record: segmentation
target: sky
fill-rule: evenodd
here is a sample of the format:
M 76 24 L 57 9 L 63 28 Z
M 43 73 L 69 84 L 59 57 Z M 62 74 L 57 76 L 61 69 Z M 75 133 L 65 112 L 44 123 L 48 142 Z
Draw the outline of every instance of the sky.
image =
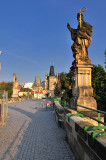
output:
M 70 23 L 71 28 L 77 28 L 78 23 L 77 18 L 77 14 L 80 10 L 81 7 L 87 7 L 87 11 L 84 14 L 84 20 L 89 23 L 93 26 L 93 32 L 91 44 L 88 51 L 91 63 L 96 65 L 101 64 L 104 68 L 104 59 L 105 61 L 104 53 L 106 49 L 106 0 L 45 0 L 0 0 L 0 50 L 4 54 L 0 55 L 1 66 L 0 77 L 0 81 L 13 81 L 13 73 L 15 73 L 18 79 L 19 83 L 28 82 L 34 82 L 36 76 L 40 76 L 43 82 L 46 73 L 49 73 L 50 69 L 50 65 L 54 65 L 55 73 L 68 72 L 71 66 L 74 59 L 72 53 L 71 46 L 73 43 L 69 30 L 67 28 L 67 23 Z

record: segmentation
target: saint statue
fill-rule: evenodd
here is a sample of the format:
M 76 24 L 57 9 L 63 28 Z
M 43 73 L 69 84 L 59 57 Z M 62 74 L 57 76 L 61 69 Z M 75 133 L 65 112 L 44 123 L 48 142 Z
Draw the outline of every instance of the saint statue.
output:
M 71 33 L 71 37 L 74 42 L 72 46 L 71 46 L 73 53 L 73 55 L 77 63 L 78 60 L 85 61 L 89 60 L 88 55 L 88 49 L 90 45 L 92 38 L 92 26 L 88 23 L 84 21 L 84 18 L 82 13 L 80 14 L 79 12 L 77 15 L 78 25 L 77 29 L 75 29 L 71 28 L 69 23 L 67 23 L 67 27 Z
M 18 85 L 18 80 L 14 72 L 13 75 L 13 88 L 17 89 Z

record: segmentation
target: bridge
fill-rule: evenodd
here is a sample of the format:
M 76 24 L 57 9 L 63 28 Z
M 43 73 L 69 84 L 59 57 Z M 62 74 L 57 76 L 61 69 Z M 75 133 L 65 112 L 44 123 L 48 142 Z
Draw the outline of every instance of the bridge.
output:
M 48 99 L 44 99 L 40 100 L 34 99 L 23 100 L 18 102 L 10 103 L 7 108 L 7 104 L 2 105 L 2 109 L 4 107 L 1 111 L 5 113 L 3 117 L 2 116 L 3 122 L 0 128 L 0 160 L 59 160 L 105 160 L 106 158 L 106 131 L 105 133 L 106 125 L 104 122 L 104 116 L 106 112 L 101 111 L 92 109 L 86 107 L 82 106 L 77 106 L 77 110 L 74 110 L 65 103 L 57 98 L 53 98 L 53 101 Z M 87 111 L 79 111 L 79 107 L 82 107 L 87 109 Z M 93 117 L 94 115 L 94 111 L 98 113 Z M 90 111 L 92 112 L 88 111 L 88 109 L 92 110 Z M 4 117 L 6 113 L 7 117 Z
M 78 105 L 77 104 L 77 108 L 75 111 L 74 109 L 69 107 L 70 106 L 63 101 L 62 101 L 56 98 L 54 98 L 55 106 L 55 115 L 57 124 L 61 127 L 65 129 L 67 135 L 67 139 L 68 143 L 72 150 L 77 160 L 105 160 L 106 158 L 106 131 L 105 133 L 106 128 L 106 124 L 104 121 L 104 117 L 106 114 L 106 112 L 101 111 Z M 78 108 L 83 108 L 87 110 L 81 110 Z
M 14 103 L 10 103 L 8 107 L 8 116 L 6 121 L 6 125 L 2 126 L 0 126 L 0 160 L 73 160 L 75 159 L 73 154 L 69 147 L 69 146 L 66 141 L 66 132 L 62 129 L 57 126 L 56 123 L 53 109 L 47 109 L 47 111 L 44 105 L 42 108 L 42 103 L 46 101 L 44 100 L 34 100 L 30 99 L 23 101 Z

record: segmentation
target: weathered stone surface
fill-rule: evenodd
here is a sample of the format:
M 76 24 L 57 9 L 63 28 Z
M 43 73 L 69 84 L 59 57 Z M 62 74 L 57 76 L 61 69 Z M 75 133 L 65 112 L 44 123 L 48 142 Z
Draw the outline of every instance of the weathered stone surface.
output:
M 74 138 L 74 149 L 76 154 L 75 154 L 77 158 L 77 160 L 84 160 L 84 151 L 80 144 L 81 143 L 77 143 L 79 142 Z
M 56 122 L 58 125 L 59 126 L 63 128 L 64 128 L 64 108 L 62 106 L 61 107 L 59 103 L 55 103 L 55 114 Z
M 105 160 L 106 158 L 106 137 L 98 137 L 93 141 L 91 137 L 91 133 L 95 130 L 87 131 L 85 135 L 83 128 L 85 127 L 83 126 L 91 126 L 93 125 L 89 123 L 85 120 L 80 117 L 76 117 L 72 116 L 74 117 L 70 117 L 70 120 L 66 119 L 66 131 L 68 139 L 69 144 L 74 152 L 74 153 L 76 156 L 76 160 Z
M 91 135 L 89 135 L 88 138 L 88 143 L 91 148 L 99 155 L 99 158 L 100 156 L 102 160 L 106 160 L 106 136 L 101 137 L 97 137 L 93 142 L 92 139 Z
M 93 97 L 93 89 L 91 83 L 91 69 L 92 65 L 78 65 L 77 67 L 76 65 L 75 72 L 73 74 L 72 92 L 73 96 L 71 99 L 71 108 L 76 108 L 77 104 L 78 105 L 84 106 L 90 108 L 97 109 L 97 105 L 96 101 Z M 79 110 L 87 110 L 83 108 L 79 108 Z

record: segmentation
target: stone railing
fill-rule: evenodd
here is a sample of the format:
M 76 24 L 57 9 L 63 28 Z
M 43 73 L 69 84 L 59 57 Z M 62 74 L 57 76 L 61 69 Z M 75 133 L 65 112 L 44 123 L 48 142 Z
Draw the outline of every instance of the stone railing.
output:
M 87 126 L 93 126 L 93 124 L 89 122 L 85 119 L 80 117 L 74 116 L 70 117 L 69 118 L 68 113 L 75 114 L 78 112 L 71 110 L 71 109 L 66 107 L 62 107 L 58 102 L 55 102 L 55 115 L 56 121 L 58 125 L 63 127 L 66 131 L 66 132 L 68 143 L 72 150 L 76 158 L 76 160 L 105 160 L 106 158 L 106 136 L 101 136 L 97 137 L 94 139 L 92 138 L 92 134 L 93 130 L 90 131 L 88 131 L 84 132 L 84 127 Z M 96 130 L 94 130 L 94 131 L 98 131 Z

